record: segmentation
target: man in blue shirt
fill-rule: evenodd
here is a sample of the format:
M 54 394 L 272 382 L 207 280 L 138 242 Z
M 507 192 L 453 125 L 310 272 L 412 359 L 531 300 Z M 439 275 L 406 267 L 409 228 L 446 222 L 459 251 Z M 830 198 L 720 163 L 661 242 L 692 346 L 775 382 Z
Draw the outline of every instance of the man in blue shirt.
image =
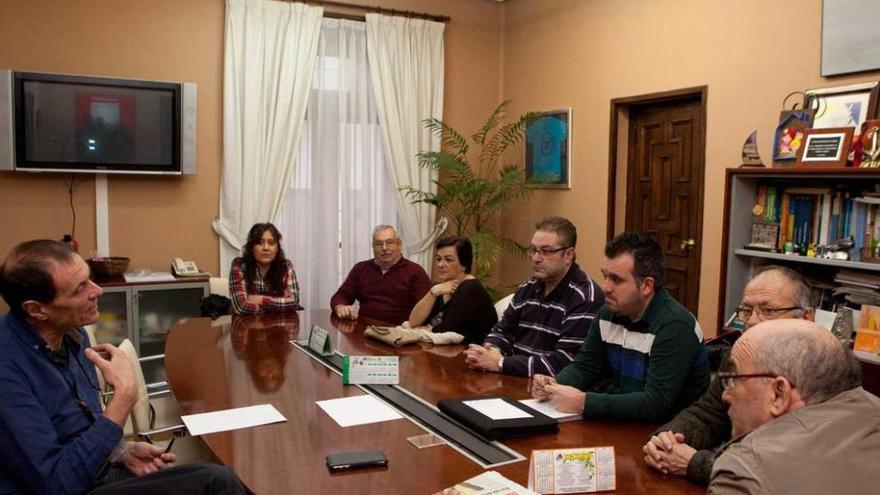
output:
M 0 482 L 0 493 L 159 493 L 244 493 L 243 487 L 227 468 L 210 465 L 193 465 L 169 468 L 176 456 L 159 447 L 143 442 L 122 441 L 123 426 L 138 396 L 134 365 L 119 349 L 106 343 L 92 347 L 82 326 L 94 323 L 98 317 L 97 299 L 104 291 L 89 279 L 89 269 L 81 257 L 59 241 L 35 240 L 17 245 L 0 267 L 0 292 L 10 308 L 10 313 L 0 318 Z M 101 410 L 95 367 L 99 368 L 114 394 L 105 411 Z

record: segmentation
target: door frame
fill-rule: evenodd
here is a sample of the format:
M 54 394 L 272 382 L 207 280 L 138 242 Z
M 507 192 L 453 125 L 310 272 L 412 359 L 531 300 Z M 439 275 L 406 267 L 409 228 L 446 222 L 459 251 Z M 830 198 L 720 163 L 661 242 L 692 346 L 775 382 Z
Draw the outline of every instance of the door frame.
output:
M 703 212 L 705 191 L 706 169 L 706 150 L 708 85 L 697 86 L 639 95 L 612 99 L 610 109 L 607 216 L 606 242 L 611 240 L 614 236 L 616 219 L 616 210 L 618 162 L 620 127 L 623 113 L 628 116 L 631 107 L 649 104 L 671 102 L 682 100 L 698 99 L 702 121 L 701 136 L 703 144 L 702 154 L 695 155 L 701 158 L 703 170 L 703 190 L 697 207 Z M 698 271 L 702 273 L 702 223 L 696 226 L 701 245 L 697 255 L 696 264 Z M 629 130 L 625 128 L 627 139 L 629 135 Z M 622 157 L 628 159 L 623 162 L 625 167 L 629 157 Z M 623 124 L 628 126 L 628 117 Z M 625 184 L 627 191 L 630 184 Z M 627 174 L 626 181 L 631 179 Z

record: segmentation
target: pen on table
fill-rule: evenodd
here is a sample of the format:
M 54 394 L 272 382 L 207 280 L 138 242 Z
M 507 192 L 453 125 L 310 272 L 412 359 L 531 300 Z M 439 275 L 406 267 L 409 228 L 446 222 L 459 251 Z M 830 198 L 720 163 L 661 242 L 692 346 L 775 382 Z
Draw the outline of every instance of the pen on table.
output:
M 177 437 L 173 437 L 171 441 L 167 444 L 165 451 L 162 453 L 169 453 L 173 444 Z

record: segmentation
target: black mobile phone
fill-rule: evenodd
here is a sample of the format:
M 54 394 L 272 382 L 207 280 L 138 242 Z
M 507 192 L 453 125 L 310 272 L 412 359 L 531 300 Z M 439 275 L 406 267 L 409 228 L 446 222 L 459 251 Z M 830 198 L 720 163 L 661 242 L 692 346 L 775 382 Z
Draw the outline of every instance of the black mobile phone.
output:
M 367 451 L 351 452 L 332 454 L 326 457 L 327 466 L 332 471 L 340 471 L 365 467 L 388 466 L 388 461 L 384 453 L 379 450 L 369 450 Z

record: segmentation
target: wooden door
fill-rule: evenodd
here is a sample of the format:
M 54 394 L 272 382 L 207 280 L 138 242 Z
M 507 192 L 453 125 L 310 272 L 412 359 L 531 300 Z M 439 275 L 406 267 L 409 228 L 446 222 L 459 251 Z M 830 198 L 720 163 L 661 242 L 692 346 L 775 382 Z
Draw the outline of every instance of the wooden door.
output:
M 628 135 L 626 229 L 647 232 L 653 235 L 663 248 L 666 266 L 665 284 L 671 295 L 693 313 L 697 314 L 699 287 L 704 171 L 704 112 L 700 94 L 678 100 L 634 105 L 630 106 L 630 125 Z

